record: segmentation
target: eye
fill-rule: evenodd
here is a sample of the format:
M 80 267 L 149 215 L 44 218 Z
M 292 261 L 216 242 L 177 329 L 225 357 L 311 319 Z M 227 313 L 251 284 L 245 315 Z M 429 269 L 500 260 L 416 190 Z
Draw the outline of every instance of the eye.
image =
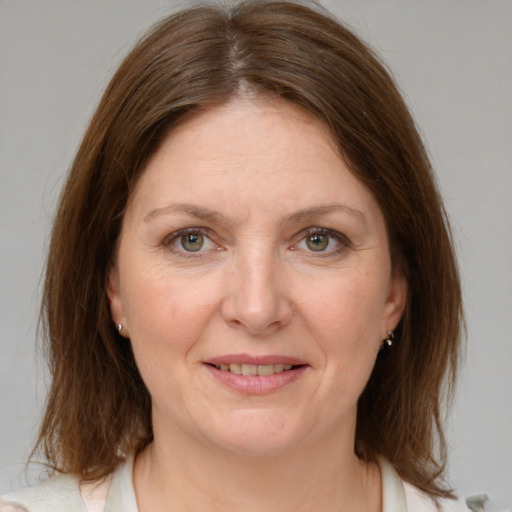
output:
M 191 253 L 200 253 L 208 251 L 218 250 L 220 247 L 215 244 L 200 228 L 190 228 L 173 233 L 164 240 L 164 246 L 173 252 L 184 256 Z
M 309 235 L 305 238 L 305 242 L 308 248 L 313 251 L 324 251 L 328 248 L 330 240 L 328 236 L 324 234 L 314 233 L 316 234 Z
M 205 239 L 203 235 L 198 233 L 191 233 L 182 235 L 179 239 L 179 243 L 184 250 L 188 252 L 196 252 L 202 249 Z
M 349 246 L 349 241 L 344 235 L 336 231 L 323 228 L 311 228 L 306 231 L 304 238 L 302 238 L 296 247 L 300 249 L 304 249 L 310 252 L 325 253 L 336 253 Z

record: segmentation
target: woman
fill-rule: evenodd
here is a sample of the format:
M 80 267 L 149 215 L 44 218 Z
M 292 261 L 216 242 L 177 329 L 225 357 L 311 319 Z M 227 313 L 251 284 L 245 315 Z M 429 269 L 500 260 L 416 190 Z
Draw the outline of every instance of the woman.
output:
M 58 511 L 261 510 L 384 511 L 463 510 L 444 481 L 445 445 L 441 424 L 442 391 L 455 381 L 462 315 L 460 287 L 449 228 L 424 147 L 406 107 L 388 73 L 364 43 L 324 12 L 289 2 L 243 2 L 230 9 L 207 6 L 191 8 L 164 19 L 128 55 L 108 87 L 85 136 L 63 191 L 53 231 L 44 290 L 43 315 L 53 380 L 37 445 L 53 469 L 64 474 L 4 498 L 2 510 Z

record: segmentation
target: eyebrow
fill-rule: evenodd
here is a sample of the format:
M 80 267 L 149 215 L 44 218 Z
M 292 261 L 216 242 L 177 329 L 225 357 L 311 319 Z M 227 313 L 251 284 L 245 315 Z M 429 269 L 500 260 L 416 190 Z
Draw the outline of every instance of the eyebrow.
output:
M 146 214 L 144 218 L 144 222 L 149 222 L 154 218 L 164 214 L 175 213 L 183 213 L 201 220 L 216 221 L 221 221 L 226 222 L 225 217 L 219 213 L 209 209 L 190 204 L 176 203 L 178 204 L 170 204 L 163 207 L 153 209 Z
M 285 221 L 292 223 L 297 223 L 308 219 L 314 217 L 320 216 L 339 211 L 360 218 L 365 224 L 367 221 L 366 217 L 363 212 L 342 203 L 335 203 L 333 204 L 321 205 L 301 210 L 292 214 L 285 218 Z
M 174 203 L 162 207 L 156 208 L 148 212 L 144 218 L 144 222 L 148 222 L 158 216 L 173 213 L 182 213 L 196 218 L 200 220 L 212 221 L 228 223 L 226 217 L 216 211 L 190 204 L 182 203 Z M 357 217 L 366 224 L 367 220 L 363 212 L 342 203 L 333 203 L 335 204 L 320 205 L 300 210 L 284 218 L 282 222 L 294 223 L 298 223 L 311 218 L 329 214 L 338 211 Z

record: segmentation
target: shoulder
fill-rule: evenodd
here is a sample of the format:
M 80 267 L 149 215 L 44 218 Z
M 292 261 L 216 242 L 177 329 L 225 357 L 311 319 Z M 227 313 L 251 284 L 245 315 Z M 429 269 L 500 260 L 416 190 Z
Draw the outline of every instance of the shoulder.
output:
M 10 493 L 4 496 L 0 497 L 0 512 L 87 512 L 80 493 L 79 479 L 73 475 L 56 475 L 31 487 Z
M 440 499 L 436 502 L 429 494 L 401 479 L 392 464 L 383 457 L 379 457 L 378 462 L 381 473 L 382 482 L 383 512 L 470 512 L 463 501 Z
M 403 482 L 403 486 L 405 491 L 407 506 L 407 510 L 415 512 L 470 512 L 463 501 L 459 500 L 439 499 L 439 508 L 436 507 L 436 504 L 428 494 L 414 486 L 406 482 Z

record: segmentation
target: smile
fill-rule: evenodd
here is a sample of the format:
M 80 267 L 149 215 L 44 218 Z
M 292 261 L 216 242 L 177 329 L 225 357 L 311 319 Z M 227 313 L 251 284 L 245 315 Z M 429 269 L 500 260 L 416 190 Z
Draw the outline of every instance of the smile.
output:
M 301 378 L 310 366 L 306 361 L 293 357 L 275 355 L 253 356 L 246 354 L 235 354 L 216 357 L 204 361 L 204 368 L 219 382 L 237 392 L 247 395 L 261 395 L 275 392 L 286 387 Z
M 294 369 L 294 366 L 290 364 L 267 364 L 263 365 L 231 363 L 233 364 L 220 363 L 222 364 L 214 365 L 219 370 L 226 372 L 230 372 L 237 375 L 252 376 L 268 376 Z

